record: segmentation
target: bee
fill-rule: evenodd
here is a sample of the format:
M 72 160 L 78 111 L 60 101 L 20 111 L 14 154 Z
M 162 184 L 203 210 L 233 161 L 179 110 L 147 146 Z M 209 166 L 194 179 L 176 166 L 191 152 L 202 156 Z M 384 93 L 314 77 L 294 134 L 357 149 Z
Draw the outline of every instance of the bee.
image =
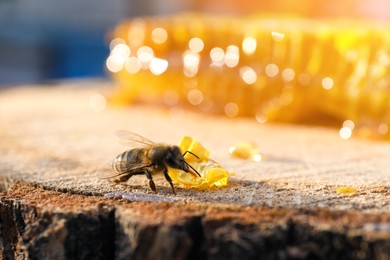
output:
M 185 161 L 184 156 L 189 153 L 198 158 L 199 157 L 189 151 L 187 151 L 182 154 L 180 149 L 177 145 L 157 144 L 142 136 L 132 132 L 124 130 L 120 130 L 115 133 L 121 144 L 128 145 L 135 148 L 130 149 L 118 154 L 112 162 L 110 166 L 112 174 L 103 176 L 100 178 L 109 179 L 117 183 L 125 182 L 133 176 L 145 174 L 149 181 L 149 185 L 152 191 L 157 192 L 156 186 L 153 180 L 152 176 L 157 173 L 162 172 L 165 178 L 169 183 L 174 194 L 176 194 L 172 180 L 168 174 L 168 167 L 178 169 L 193 175 L 201 177 L 199 173 L 191 165 Z

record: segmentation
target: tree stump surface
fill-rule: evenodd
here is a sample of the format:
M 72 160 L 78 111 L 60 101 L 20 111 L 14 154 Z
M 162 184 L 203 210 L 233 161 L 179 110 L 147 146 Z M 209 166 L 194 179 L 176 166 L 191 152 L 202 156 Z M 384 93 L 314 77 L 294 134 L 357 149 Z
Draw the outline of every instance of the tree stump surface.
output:
M 229 259 L 246 258 L 286 259 L 325 258 L 390 259 L 390 143 L 352 138 L 344 141 L 339 137 L 337 129 L 283 124 L 260 124 L 249 118 L 226 118 L 221 116 L 201 114 L 178 108 L 170 109 L 137 104 L 127 107 L 108 106 L 101 112 L 97 102 L 102 94 L 112 91 L 112 83 L 101 81 L 80 81 L 28 86 L 0 90 L 0 178 L 2 190 L 0 205 L 0 251 L 4 259 L 129 259 Z M 156 142 L 177 144 L 185 134 L 199 140 L 211 153 L 211 157 L 233 174 L 227 187 L 208 190 L 187 189 L 176 186 L 176 195 L 172 194 L 169 184 L 160 176 L 154 177 L 159 194 L 151 193 L 145 176 L 134 176 L 125 184 L 116 185 L 96 177 L 96 170 L 127 148 L 118 143 L 114 134 L 117 129 L 126 129 L 142 135 Z M 264 158 L 261 162 L 232 158 L 228 152 L 228 147 L 242 140 L 255 142 Z M 357 189 L 355 194 L 338 193 L 336 188 L 345 186 Z

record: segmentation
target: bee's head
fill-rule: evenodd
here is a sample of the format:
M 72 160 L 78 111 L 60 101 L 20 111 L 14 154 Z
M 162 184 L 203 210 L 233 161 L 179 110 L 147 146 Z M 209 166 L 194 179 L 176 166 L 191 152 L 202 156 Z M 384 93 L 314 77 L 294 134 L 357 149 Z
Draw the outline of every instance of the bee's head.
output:
M 174 168 L 179 169 L 192 174 L 195 176 L 195 174 L 199 176 L 200 178 L 200 174 L 190 165 L 185 161 L 184 157 L 185 156 L 181 154 L 181 149 L 177 146 L 172 146 L 171 145 L 170 150 L 167 154 L 166 158 L 166 162 L 167 166 Z
M 182 155 L 179 147 L 177 146 L 172 146 L 169 148 L 169 152 L 166 155 L 165 161 L 167 165 L 167 166 L 178 169 L 188 172 L 189 170 L 189 168 Z

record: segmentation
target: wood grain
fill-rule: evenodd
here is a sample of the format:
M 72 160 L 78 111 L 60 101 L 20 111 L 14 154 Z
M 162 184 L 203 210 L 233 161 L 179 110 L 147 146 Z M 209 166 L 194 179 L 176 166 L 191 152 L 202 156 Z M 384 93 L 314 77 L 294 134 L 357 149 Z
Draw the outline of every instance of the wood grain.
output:
M 199 114 L 177 109 L 171 110 L 135 105 L 131 107 L 107 107 L 103 112 L 95 112 L 91 110 L 89 102 L 92 95 L 110 92 L 110 83 L 93 83 L 67 84 L 56 86 L 35 86 L 5 90 L 0 94 L 0 153 L 0 171 L 1 175 L 59 190 L 65 190 L 83 194 L 122 194 L 129 193 L 150 194 L 146 178 L 139 176 L 130 180 L 127 185 L 112 186 L 109 182 L 96 178 L 95 173 L 98 168 L 126 148 L 119 145 L 114 135 L 116 129 L 126 129 L 136 132 L 158 142 L 177 144 L 181 137 L 185 135 L 192 136 L 202 142 L 211 152 L 211 156 L 231 172 L 235 174 L 228 187 L 209 191 L 179 189 L 178 196 L 173 196 L 169 191 L 168 183 L 161 177 L 156 177 L 160 195 L 168 199 L 244 205 L 266 205 L 271 206 L 313 208 L 320 206 L 335 209 L 360 209 L 366 211 L 390 211 L 389 193 L 385 192 L 390 185 L 390 143 L 354 139 L 345 141 L 340 138 L 336 129 L 332 129 L 286 125 L 261 125 L 250 119 L 233 119 Z M 227 151 L 229 146 L 241 140 L 248 140 L 256 143 L 265 159 L 260 163 L 232 158 Z M 346 196 L 335 192 L 335 188 L 340 186 L 349 186 L 358 189 L 354 196 Z

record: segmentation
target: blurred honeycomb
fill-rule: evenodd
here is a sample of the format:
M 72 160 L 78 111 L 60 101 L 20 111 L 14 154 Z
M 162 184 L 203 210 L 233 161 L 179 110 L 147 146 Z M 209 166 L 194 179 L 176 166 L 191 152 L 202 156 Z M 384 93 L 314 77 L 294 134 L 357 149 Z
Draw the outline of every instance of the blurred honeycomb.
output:
M 261 123 L 269 121 L 327 125 L 339 127 L 341 139 L 349 139 L 353 134 L 373 138 L 389 138 L 390 105 L 390 43 L 389 24 L 356 20 L 320 20 L 291 17 L 273 17 L 255 16 L 239 17 L 211 16 L 196 14 L 183 14 L 174 16 L 138 18 L 121 22 L 112 33 L 111 52 L 106 61 L 106 65 L 117 85 L 112 102 L 119 104 L 129 104 L 133 102 L 141 102 L 159 104 L 172 108 L 192 108 L 202 112 L 224 114 L 229 117 L 249 116 Z

